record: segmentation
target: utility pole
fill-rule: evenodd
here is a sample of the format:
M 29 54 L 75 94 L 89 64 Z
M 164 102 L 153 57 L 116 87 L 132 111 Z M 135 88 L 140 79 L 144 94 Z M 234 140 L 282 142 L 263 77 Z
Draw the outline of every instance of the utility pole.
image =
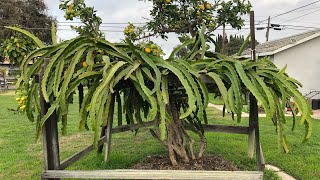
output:
M 266 42 L 268 42 L 269 38 L 270 22 L 270 15 L 268 18 L 268 22 L 266 34 Z

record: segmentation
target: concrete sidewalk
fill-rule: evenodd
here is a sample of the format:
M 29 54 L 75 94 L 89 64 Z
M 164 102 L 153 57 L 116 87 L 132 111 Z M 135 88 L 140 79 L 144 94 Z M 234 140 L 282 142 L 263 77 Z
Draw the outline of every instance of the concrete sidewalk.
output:
M 313 113 L 312 118 L 316 119 L 320 119 L 320 109 L 318 110 L 313 110 Z M 208 107 L 213 107 L 217 109 L 222 111 L 223 109 L 223 105 L 217 105 L 210 103 L 209 102 Z M 241 116 L 244 117 L 249 117 L 249 113 L 244 112 L 243 111 Z M 262 113 L 259 113 L 259 117 L 266 117 L 266 114 Z M 289 112 L 285 114 L 285 116 L 290 117 L 292 116 L 291 112 Z M 299 114 L 296 116 L 300 116 Z

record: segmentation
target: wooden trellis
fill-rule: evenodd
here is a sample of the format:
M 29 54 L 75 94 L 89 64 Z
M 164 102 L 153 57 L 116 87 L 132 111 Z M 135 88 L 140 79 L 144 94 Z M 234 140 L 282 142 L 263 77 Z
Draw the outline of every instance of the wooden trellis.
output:
M 42 179 L 74 178 L 100 178 L 143 179 L 162 179 L 166 178 L 175 179 L 192 179 L 196 177 L 204 179 L 226 179 L 230 178 L 245 179 L 262 179 L 262 172 L 231 172 L 207 171 L 204 173 L 201 171 L 192 171 L 194 172 L 184 171 L 181 176 L 175 175 L 173 176 L 171 171 L 155 171 L 123 170 L 88 171 L 65 171 L 65 169 L 95 149 L 91 145 L 69 157 L 61 161 L 60 162 L 57 118 L 57 114 L 54 112 L 47 120 L 44 124 L 43 131 L 44 164 L 45 170 L 42 174 Z M 203 125 L 205 132 L 219 132 L 237 134 L 243 134 L 248 136 L 248 154 L 251 159 L 256 151 L 257 167 L 257 171 L 262 171 L 264 168 L 264 160 L 260 142 L 258 115 L 258 108 L 256 99 L 250 94 L 250 105 L 249 126 L 236 126 L 214 125 Z M 160 124 L 158 120 L 151 121 L 139 124 L 123 125 L 112 127 L 113 121 L 115 96 L 113 95 L 108 116 L 108 122 L 106 126 L 102 128 L 101 136 L 98 142 L 98 152 L 102 153 L 103 144 L 106 144 L 105 153 L 105 160 L 108 161 L 109 159 L 111 139 L 112 134 L 130 131 L 143 127 L 147 127 Z M 40 95 L 41 117 L 45 115 L 51 104 L 46 103 L 41 92 L 41 83 L 40 84 Z M 255 45 L 253 13 L 251 13 L 251 38 L 253 53 L 253 60 L 255 60 Z M 42 73 L 39 76 L 38 82 L 42 82 L 41 81 Z M 179 173 L 177 170 L 173 173 Z M 158 173 L 158 177 L 154 174 Z M 211 83 L 208 80 L 207 83 Z M 152 174 L 155 176 L 149 176 Z

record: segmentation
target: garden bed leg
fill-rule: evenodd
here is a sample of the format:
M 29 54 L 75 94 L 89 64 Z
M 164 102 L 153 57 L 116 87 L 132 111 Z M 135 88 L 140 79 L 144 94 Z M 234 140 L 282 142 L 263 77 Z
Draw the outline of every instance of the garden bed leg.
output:
M 248 139 L 248 155 L 250 159 L 252 159 L 254 155 L 254 145 L 255 135 L 254 126 L 253 119 L 251 118 L 249 118 L 249 124 Z
M 264 169 L 264 164 L 265 164 L 261 146 L 260 139 L 259 127 L 258 112 L 258 107 L 256 99 L 251 93 L 250 96 L 250 105 L 249 124 L 249 157 L 253 158 L 254 148 L 254 140 L 255 142 L 256 156 L 257 166 L 257 170 L 259 171 L 263 171 Z
M 259 124 L 258 119 L 255 124 L 255 140 L 256 150 L 257 166 L 257 170 L 259 171 L 263 171 L 265 167 L 264 157 L 263 156 L 260 140 Z
M 59 150 L 58 131 L 57 119 L 58 119 L 56 112 L 54 112 L 46 121 L 44 124 L 42 131 L 43 135 L 44 158 L 44 162 L 45 170 L 60 170 L 60 161 Z M 51 105 L 47 103 L 44 98 L 41 89 L 41 82 L 44 70 L 44 68 L 43 67 L 42 71 L 39 76 L 39 82 L 40 86 L 39 90 L 40 94 L 40 99 L 41 117 L 43 117 L 47 112 Z M 47 59 L 45 64 L 49 63 Z
M 111 146 L 111 137 L 112 133 L 111 133 L 113 121 L 114 111 L 115 98 L 115 94 L 112 94 L 112 98 L 111 100 L 109 112 L 108 117 L 107 127 L 105 131 L 106 136 L 106 140 L 105 157 L 105 162 L 109 161 L 110 150 Z
M 109 159 L 110 148 L 111 142 L 111 137 L 112 133 L 111 133 L 113 121 L 114 110 L 115 98 L 115 93 L 114 93 L 110 96 L 112 96 L 111 102 L 110 104 L 107 125 L 102 128 L 100 137 L 106 136 L 106 142 L 105 157 L 105 161 L 108 161 Z M 98 146 L 98 152 L 102 154 L 103 146 L 102 144 L 99 148 Z

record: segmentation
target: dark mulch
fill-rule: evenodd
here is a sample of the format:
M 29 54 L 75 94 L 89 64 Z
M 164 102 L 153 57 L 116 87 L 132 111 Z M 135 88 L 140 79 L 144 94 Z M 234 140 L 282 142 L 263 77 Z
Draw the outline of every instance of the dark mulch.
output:
M 134 165 L 130 168 L 135 169 L 139 169 L 160 170 L 198 170 L 219 171 L 235 171 L 239 170 L 238 168 L 229 161 L 226 160 L 221 157 L 217 156 L 209 155 L 204 157 L 204 158 L 192 161 L 188 163 L 179 162 L 179 166 L 172 166 L 169 158 L 165 156 L 155 155 L 154 156 L 150 156 L 144 161 Z

